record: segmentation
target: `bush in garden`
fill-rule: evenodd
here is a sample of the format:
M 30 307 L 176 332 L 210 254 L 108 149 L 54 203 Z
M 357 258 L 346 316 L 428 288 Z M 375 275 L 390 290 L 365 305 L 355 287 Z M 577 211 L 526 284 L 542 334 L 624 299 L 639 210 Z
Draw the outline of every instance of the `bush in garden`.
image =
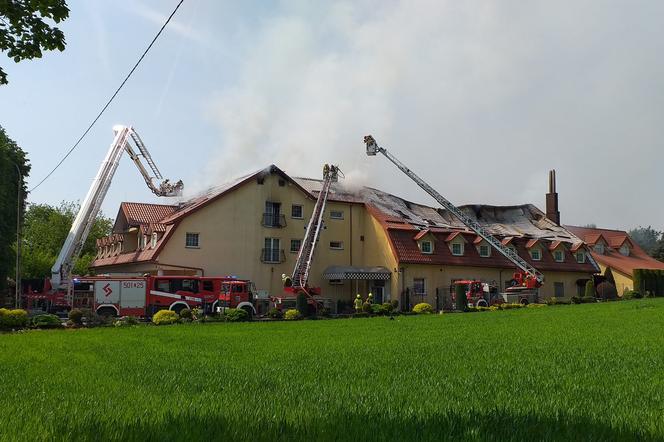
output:
M 125 316 L 118 319 L 114 322 L 114 327 L 132 326 L 140 324 L 138 318 L 131 316 Z
M 72 322 L 73 325 L 78 326 L 82 325 L 83 323 L 84 311 L 80 309 L 76 308 L 69 311 L 68 315 L 68 319 Z
M 599 283 L 596 290 L 598 295 L 600 299 L 609 300 L 613 300 L 617 298 L 617 290 L 614 284 L 607 281 Z
M 225 310 L 224 315 L 225 320 L 229 322 L 239 322 L 248 321 L 249 317 L 248 313 L 243 309 L 229 308 Z
M 302 318 L 302 316 L 300 312 L 296 309 L 290 309 L 285 312 L 284 317 L 285 320 L 298 320 Z
M 0 309 L 0 328 L 21 328 L 26 326 L 28 322 L 28 314 L 25 310 L 19 309 L 10 310 L 2 308 L 4 309 Z
M 319 307 L 316 313 L 316 315 L 319 317 L 329 317 L 330 315 L 330 310 L 324 307 Z
M 390 303 L 392 307 L 392 311 L 397 311 L 399 308 L 399 301 L 396 299 L 394 299 L 390 301 Z
M 180 312 L 179 314 L 180 318 L 192 320 L 190 319 L 193 319 L 193 314 L 192 310 L 187 308 L 183 308 Z
M 526 306 L 526 308 L 538 308 L 547 307 L 547 304 L 537 303 L 531 303 Z
M 433 308 L 430 304 L 426 303 L 417 303 L 413 308 L 413 312 L 419 314 L 428 314 L 433 313 Z
M 274 319 L 280 319 L 283 317 L 283 313 L 278 309 L 274 307 L 272 309 L 271 307 L 267 313 L 267 315 L 268 317 Z
M 169 310 L 161 310 L 154 314 L 152 318 L 152 322 L 156 325 L 168 325 L 173 324 L 177 322 L 179 318 L 176 312 Z
M 35 328 L 43 329 L 56 328 L 62 328 L 62 323 L 59 317 L 55 315 L 51 314 L 41 314 L 36 316 L 32 317 L 31 321 L 31 325 Z
M 395 308 L 392 302 L 384 302 L 382 305 L 385 312 L 388 313 L 392 313 L 395 309 Z
M 362 312 L 369 314 L 372 314 L 373 312 L 373 308 L 371 303 L 366 301 L 362 304 Z

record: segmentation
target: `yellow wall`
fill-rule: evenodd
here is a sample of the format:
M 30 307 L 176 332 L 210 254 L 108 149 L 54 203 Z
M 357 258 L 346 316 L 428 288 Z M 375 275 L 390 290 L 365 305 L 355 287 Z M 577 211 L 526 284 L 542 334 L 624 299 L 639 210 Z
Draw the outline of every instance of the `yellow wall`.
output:
M 618 296 L 622 296 L 625 289 L 626 290 L 633 290 L 633 278 L 631 275 L 627 275 L 619 271 L 612 267 L 611 269 L 614 279 L 616 286 Z M 601 274 L 605 274 L 607 268 L 608 267 L 598 262 L 598 264 L 601 270 Z

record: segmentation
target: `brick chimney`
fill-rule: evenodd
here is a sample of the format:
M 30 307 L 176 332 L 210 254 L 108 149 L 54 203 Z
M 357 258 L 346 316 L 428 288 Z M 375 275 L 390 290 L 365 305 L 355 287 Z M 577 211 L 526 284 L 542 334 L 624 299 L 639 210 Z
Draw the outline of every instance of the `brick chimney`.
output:
M 560 225 L 560 213 L 558 209 L 558 194 L 556 191 L 556 173 L 554 169 L 549 172 L 549 191 L 546 195 L 546 217 L 558 225 Z

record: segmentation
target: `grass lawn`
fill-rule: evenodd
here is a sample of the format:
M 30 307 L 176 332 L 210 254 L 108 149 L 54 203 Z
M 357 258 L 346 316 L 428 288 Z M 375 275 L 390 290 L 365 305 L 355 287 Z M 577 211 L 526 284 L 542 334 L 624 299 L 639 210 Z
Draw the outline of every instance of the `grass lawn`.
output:
M 189 440 L 195 439 L 234 440 L 442 440 L 446 439 L 583 440 L 664 440 L 664 299 L 480 313 L 316 321 L 255 323 L 228 323 L 57 331 L 37 331 L 0 335 L 0 440 L 43 439 Z

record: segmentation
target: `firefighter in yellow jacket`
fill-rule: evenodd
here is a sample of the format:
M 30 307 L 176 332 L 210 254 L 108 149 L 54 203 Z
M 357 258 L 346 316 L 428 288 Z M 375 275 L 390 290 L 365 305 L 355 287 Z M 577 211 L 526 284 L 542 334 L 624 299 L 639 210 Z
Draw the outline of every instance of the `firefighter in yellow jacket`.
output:
M 362 311 L 363 302 L 362 301 L 360 293 L 359 295 L 358 293 L 354 302 L 354 307 L 356 312 L 358 313 Z

